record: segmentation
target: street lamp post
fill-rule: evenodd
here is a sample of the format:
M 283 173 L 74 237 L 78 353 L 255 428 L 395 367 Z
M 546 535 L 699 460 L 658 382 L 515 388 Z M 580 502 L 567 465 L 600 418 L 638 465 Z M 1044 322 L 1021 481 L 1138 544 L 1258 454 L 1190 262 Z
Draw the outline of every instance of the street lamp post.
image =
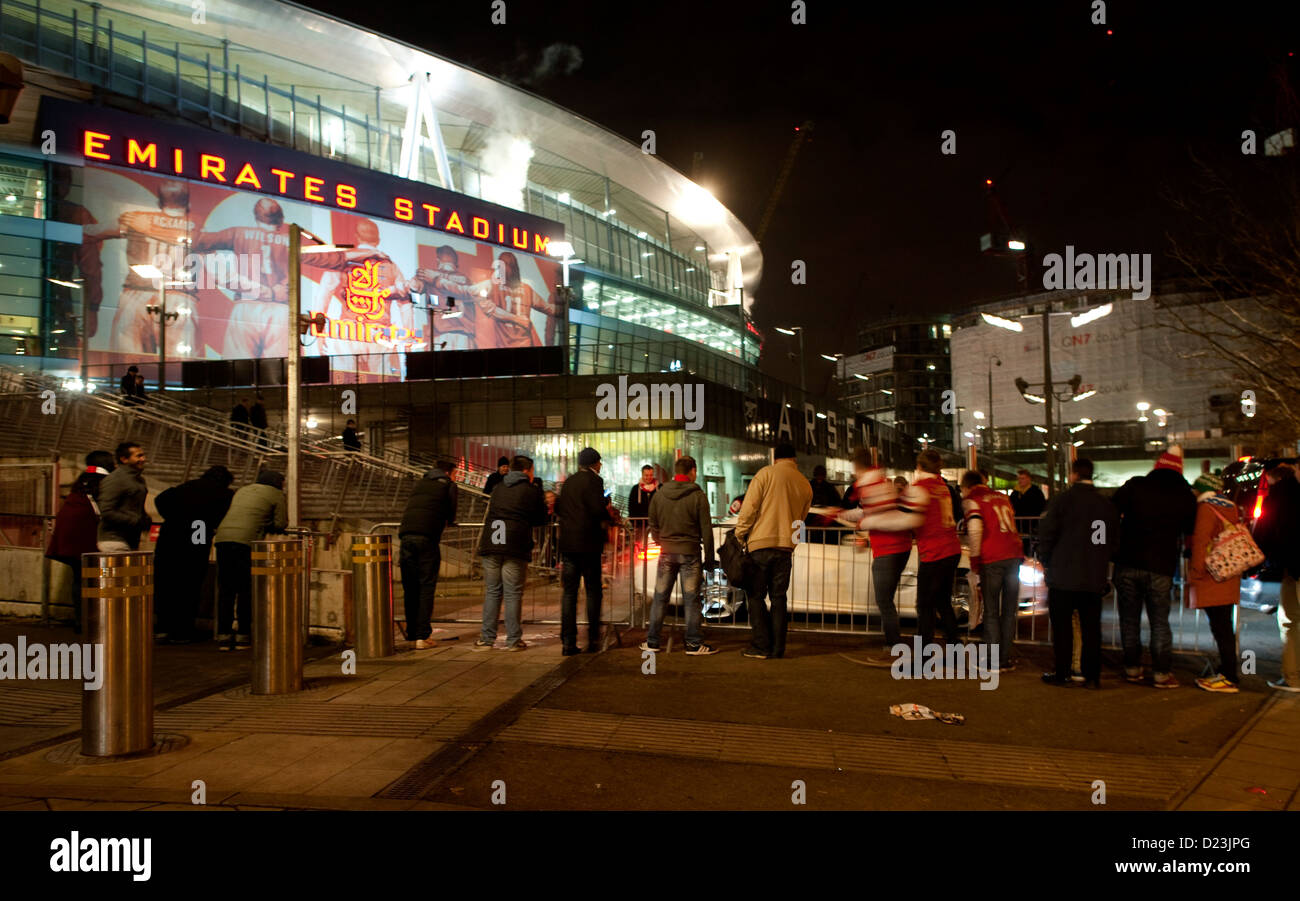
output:
M 287 452 L 286 479 L 288 491 L 288 526 L 296 528 L 300 522 L 299 460 L 301 441 L 300 429 L 301 347 L 300 325 L 301 307 L 300 262 L 302 229 L 295 223 L 291 223 L 289 229 L 288 289 L 289 309 L 287 363 Z
M 1000 367 L 1003 361 L 995 354 L 990 356 L 988 370 L 988 404 L 986 434 L 987 439 L 992 439 L 995 443 L 995 437 L 993 432 L 994 424 L 993 399 L 993 384 L 992 369 L 993 363 L 996 359 L 996 364 Z M 989 443 L 986 439 L 986 445 Z
M 777 326 L 775 330 L 781 333 L 790 336 L 798 335 L 799 339 L 800 386 L 802 392 L 806 397 L 806 377 L 804 357 L 804 343 L 803 328 L 798 326 L 784 327 Z

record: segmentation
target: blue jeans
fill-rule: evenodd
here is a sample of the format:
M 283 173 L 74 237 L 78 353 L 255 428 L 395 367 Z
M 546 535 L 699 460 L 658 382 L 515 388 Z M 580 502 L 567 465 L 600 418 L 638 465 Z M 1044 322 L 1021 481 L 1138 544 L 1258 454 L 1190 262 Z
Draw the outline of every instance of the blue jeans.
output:
M 680 571 L 682 582 L 682 599 L 686 617 L 686 648 L 691 649 L 697 648 L 702 642 L 702 609 L 701 598 L 702 566 L 699 554 L 685 554 L 661 553 L 657 567 L 655 591 L 653 596 L 647 640 L 649 646 L 658 648 L 665 610 Z
M 901 641 L 900 622 L 895 601 L 895 595 L 903 572 L 910 555 L 911 550 L 907 551 L 872 557 L 872 578 L 876 602 L 881 614 L 886 648 L 891 648 Z
M 984 564 L 981 579 L 984 607 L 984 641 L 987 645 L 998 645 L 1000 662 L 1003 666 L 1010 662 L 1013 644 L 1016 637 L 1020 584 L 1019 569 L 1023 558 L 1013 558 Z
M 1129 567 L 1118 567 L 1114 576 L 1125 669 L 1129 671 L 1140 670 L 1142 661 L 1141 626 L 1142 611 L 1146 610 L 1150 633 L 1150 648 L 1153 672 L 1163 675 L 1170 674 L 1172 666 L 1172 633 L 1169 623 L 1171 604 L 1172 576 Z
M 508 646 L 515 646 L 522 638 L 521 615 L 522 598 L 526 574 L 526 562 L 521 559 L 499 555 L 484 555 L 480 559 L 484 579 L 485 593 L 480 640 L 489 644 L 495 642 L 497 634 L 497 624 L 504 595 L 506 633 Z

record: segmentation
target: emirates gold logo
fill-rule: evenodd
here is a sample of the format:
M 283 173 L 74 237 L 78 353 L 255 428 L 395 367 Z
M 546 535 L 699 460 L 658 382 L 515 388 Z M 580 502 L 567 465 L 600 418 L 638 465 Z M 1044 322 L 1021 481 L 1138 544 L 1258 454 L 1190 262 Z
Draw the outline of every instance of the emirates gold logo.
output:
M 348 282 L 346 292 L 346 303 L 349 310 L 359 319 L 378 320 L 385 314 L 385 303 L 392 289 L 380 285 L 379 260 L 367 260 L 362 264 L 351 269 L 348 274 Z

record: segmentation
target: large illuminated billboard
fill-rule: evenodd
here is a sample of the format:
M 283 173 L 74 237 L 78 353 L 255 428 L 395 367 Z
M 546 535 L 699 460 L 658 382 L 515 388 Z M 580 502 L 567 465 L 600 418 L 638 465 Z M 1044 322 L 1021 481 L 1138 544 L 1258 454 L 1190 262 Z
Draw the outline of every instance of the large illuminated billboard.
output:
M 563 340 L 562 312 L 555 301 L 560 265 L 545 253 L 549 241 L 563 236 L 559 224 L 448 192 L 296 153 L 96 108 L 57 103 L 44 113 L 72 135 L 85 160 L 83 204 L 61 204 L 60 216 L 83 225 L 82 276 L 85 280 L 87 356 L 90 364 L 157 359 L 162 307 L 169 315 L 166 336 L 168 360 L 275 358 L 287 355 L 289 222 L 336 249 L 317 252 L 306 237 L 301 262 L 302 312 L 318 318 L 303 342 L 306 356 L 330 356 L 332 370 L 361 377 L 403 377 L 405 351 L 487 349 L 554 345 Z

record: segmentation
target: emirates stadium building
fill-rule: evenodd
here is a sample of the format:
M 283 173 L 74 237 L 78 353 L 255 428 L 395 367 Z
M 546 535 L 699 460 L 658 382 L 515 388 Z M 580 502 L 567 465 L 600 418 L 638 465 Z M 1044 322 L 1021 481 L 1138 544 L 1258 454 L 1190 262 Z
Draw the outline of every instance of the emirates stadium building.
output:
M 825 400 L 764 377 L 757 370 L 759 335 L 746 316 L 762 274 L 762 257 L 751 232 L 704 188 L 619 135 L 528 92 L 403 43 L 292 4 L 267 0 L 120 0 L 6 0 L 0 7 L 0 52 L 4 52 L 0 146 L 0 366 L 59 375 L 76 390 L 116 390 L 126 367 L 135 364 L 147 387 L 227 411 L 237 395 L 264 388 L 272 417 L 281 416 L 289 336 L 302 332 L 305 428 L 337 436 L 350 416 L 339 395 L 348 387 L 368 452 L 454 454 L 471 473 L 491 468 L 500 454 L 529 451 L 548 480 L 572 469 L 581 446 L 598 446 L 616 487 L 632 485 L 644 461 L 669 466 L 676 452 L 698 455 L 718 514 L 783 435 L 842 475 L 853 443 L 890 444 Z M 290 223 L 305 231 L 299 286 L 304 322 L 291 331 L 288 299 Z M 701 410 L 638 408 L 637 391 L 681 385 L 668 399 L 701 397 Z M 604 389 L 618 393 L 613 407 L 596 404 Z M 916 448 L 897 438 L 900 457 Z

